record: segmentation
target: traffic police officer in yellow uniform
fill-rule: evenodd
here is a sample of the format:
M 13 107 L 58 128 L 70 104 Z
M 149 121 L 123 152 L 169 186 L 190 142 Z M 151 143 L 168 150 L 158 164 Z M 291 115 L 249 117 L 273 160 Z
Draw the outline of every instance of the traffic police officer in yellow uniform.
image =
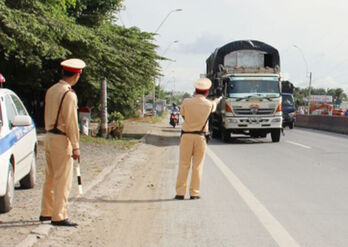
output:
M 46 165 L 46 174 L 43 189 L 42 201 L 40 217 L 40 221 L 51 220 L 51 225 L 62 226 L 77 226 L 77 224 L 68 220 L 67 211 L 69 194 L 71 190 L 73 170 L 73 159 L 80 161 L 79 140 L 79 134 L 77 112 L 77 96 L 71 88 L 76 84 L 85 65 L 83 61 L 79 59 L 69 59 L 61 62 L 62 69 L 62 79 L 47 90 L 45 100 L 45 128 L 47 132 L 45 141 Z
M 211 112 L 215 111 L 216 107 L 220 100 L 218 99 L 211 101 L 206 98 L 208 95 L 211 85 L 211 81 L 207 78 L 201 78 L 195 82 L 195 92 L 194 97 L 185 99 L 182 103 L 180 113 L 184 117 L 184 122 L 182 128 L 182 134 L 180 140 L 180 156 L 179 167 L 176 186 L 176 195 L 174 199 L 183 200 L 186 193 L 188 182 L 188 176 L 192 161 L 192 172 L 189 192 L 190 194 L 190 199 L 200 199 L 200 187 L 206 146 L 206 142 L 204 134 L 208 131 L 207 120 Z

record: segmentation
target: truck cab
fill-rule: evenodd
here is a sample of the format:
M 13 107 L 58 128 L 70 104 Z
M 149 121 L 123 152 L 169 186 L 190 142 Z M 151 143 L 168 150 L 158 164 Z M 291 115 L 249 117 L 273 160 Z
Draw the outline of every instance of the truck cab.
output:
M 231 134 L 241 134 L 248 135 L 253 138 L 266 137 L 267 133 L 271 133 L 272 141 L 279 142 L 282 119 L 280 86 L 279 82 L 280 80 L 279 75 L 275 74 L 231 74 L 225 78 L 223 98 L 212 118 L 212 122 L 215 132 L 220 129 L 223 140 L 227 142 Z M 220 128 L 215 127 L 220 126 Z

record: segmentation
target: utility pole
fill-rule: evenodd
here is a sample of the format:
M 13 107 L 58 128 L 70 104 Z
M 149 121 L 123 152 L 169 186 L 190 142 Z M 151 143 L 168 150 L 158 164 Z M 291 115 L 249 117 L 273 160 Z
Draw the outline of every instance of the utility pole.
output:
M 142 90 L 142 111 L 140 117 L 143 118 L 145 113 L 145 101 L 144 88 Z
M 156 79 L 155 77 L 154 83 L 153 98 L 152 114 L 152 116 L 156 116 L 155 106 L 156 96 Z
M 107 129 L 108 125 L 107 116 L 107 83 L 106 79 L 104 79 L 101 84 L 101 124 L 100 129 L 101 127 L 101 133 L 102 137 L 106 137 L 107 135 Z
M 309 81 L 308 96 L 308 115 L 310 114 L 310 110 L 311 96 L 311 86 L 312 76 L 312 72 L 310 72 L 309 75 Z
M 311 114 L 310 113 L 310 106 L 311 90 L 312 73 L 313 72 L 309 72 L 309 79 L 308 96 L 308 102 L 307 115 Z M 295 45 L 292 46 L 296 48 L 297 49 L 298 49 L 301 54 L 306 66 L 306 78 L 308 75 L 308 64 L 306 59 L 302 50 L 299 46 Z

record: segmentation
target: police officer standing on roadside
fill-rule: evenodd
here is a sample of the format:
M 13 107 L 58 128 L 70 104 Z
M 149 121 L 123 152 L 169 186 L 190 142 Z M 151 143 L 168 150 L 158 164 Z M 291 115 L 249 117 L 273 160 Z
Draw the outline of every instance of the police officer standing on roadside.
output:
M 220 99 L 216 99 L 212 101 L 208 100 L 207 98 L 212 82 L 207 78 L 201 78 L 195 82 L 194 86 L 195 88 L 195 92 L 194 97 L 185 99 L 182 103 L 180 113 L 184 117 L 184 122 L 182 128 L 182 134 L 180 140 L 180 156 L 179 167 L 176 186 L 176 194 L 175 199 L 179 200 L 183 200 L 186 193 L 188 182 L 188 176 L 191 166 L 192 161 L 192 172 L 189 192 L 190 196 L 190 199 L 200 199 L 200 188 L 206 145 L 205 133 L 208 132 L 208 128 L 207 124 L 210 113 L 215 111 L 217 105 L 220 101 Z
M 68 220 L 67 211 L 69 194 L 71 190 L 73 170 L 73 159 L 80 161 L 79 138 L 79 134 L 77 112 L 77 97 L 75 92 L 70 88 L 76 84 L 85 65 L 83 61 L 79 59 L 69 59 L 61 62 L 62 70 L 62 79 L 47 90 L 45 98 L 45 128 L 47 132 L 45 142 L 46 164 L 45 180 L 43 188 L 41 211 L 39 221 L 47 221 L 51 220 L 51 224 L 57 226 L 77 226 L 77 224 Z

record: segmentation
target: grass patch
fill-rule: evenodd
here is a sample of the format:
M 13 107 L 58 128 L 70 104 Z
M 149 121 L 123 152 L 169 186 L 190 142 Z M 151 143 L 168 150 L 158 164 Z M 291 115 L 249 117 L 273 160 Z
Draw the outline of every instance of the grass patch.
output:
M 113 145 L 120 148 L 125 149 L 130 149 L 140 141 L 136 139 L 131 139 L 127 140 L 123 139 L 108 139 L 101 137 L 95 137 L 85 136 L 81 136 L 80 139 L 81 142 L 88 143 L 105 144 L 109 145 Z

